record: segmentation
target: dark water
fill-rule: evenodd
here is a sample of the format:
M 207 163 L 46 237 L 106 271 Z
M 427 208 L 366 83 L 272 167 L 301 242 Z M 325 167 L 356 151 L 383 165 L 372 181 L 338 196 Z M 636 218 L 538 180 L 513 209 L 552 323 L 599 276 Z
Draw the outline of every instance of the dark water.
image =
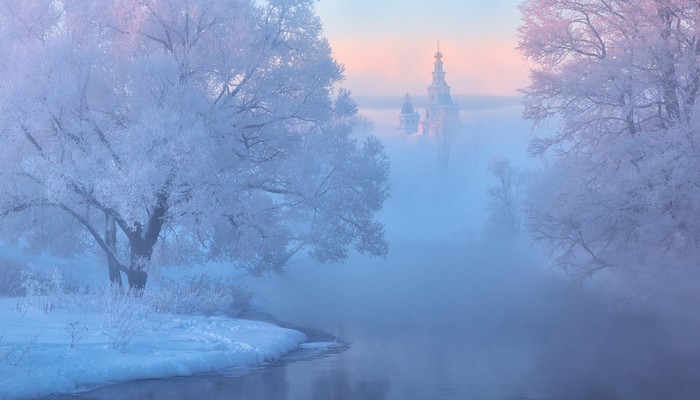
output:
M 352 265 L 324 269 L 301 261 L 287 275 L 250 282 L 266 301 L 260 307 L 281 319 L 311 328 L 311 338 L 322 343 L 260 369 L 224 371 L 216 375 L 125 383 L 78 395 L 82 399 L 395 399 L 603 399 L 700 399 L 700 332 L 695 325 L 637 313 L 615 303 L 613 298 L 599 297 L 553 279 L 544 271 L 536 275 L 524 250 L 517 248 L 484 249 L 479 246 L 414 244 L 396 248 L 387 261 L 355 257 Z

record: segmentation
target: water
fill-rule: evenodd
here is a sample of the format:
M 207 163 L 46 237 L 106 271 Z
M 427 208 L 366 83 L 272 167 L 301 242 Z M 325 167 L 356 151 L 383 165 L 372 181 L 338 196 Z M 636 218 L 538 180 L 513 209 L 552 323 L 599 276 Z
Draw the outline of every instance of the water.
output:
M 578 287 L 547 270 L 548 260 L 535 256 L 528 245 L 501 239 L 482 240 L 488 187 L 495 182 L 486 173 L 490 159 L 508 157 L 518 166 L 527 167 L 525 151 L 530 123 L 521 120 L 519 109 L 469 113 L 468 136 L 455 145 L 449 174 L 436 171 L 432 144 L 386 140 L 392 163 L 391 192 L 381 216 L 391 245 L 387 260 L 352 255 L 345 266 L 318 266 L 303 257 L 294 258 L 287 275 L 250 279 L 249 284 L 260 297 L 262 310 L 308 331 L 313 340 L 334 344 L 294 353 L 280 361 L 254 370 L 231 370 L 212 375 L 120 384 L 77 395 L 81 399 L 307 399 L 410 400 L 414 399 L 535 400 L 691 400 L 700 399 L 700 327 L 666 312 L 645 312 L 646 306 L 638 298 L 626 303 L 627 292 L 599 293 L 590 280 Z
M 354 256 L 348 266 L 330 268 L 310 265 L 302 259 L 292 266 L 288 275 L 251 281 L 266 301 L 261 306 L 279 318 L 308 327 L 311 339 L 319 343 L 264 367 L 253 370 L 231 370 L 212 375 L 125 383 L 78 395 L 82 399 L 363 399 L 507 399 L 599 399 L 696 399 L 700 393 L 700 351 L 696 339 L 700 330 L 691 325 L 670 325 L 667 320 L 636 315 L 630 309 L 610 303 L 611 298 L 590 295 L 588 291 L 565 285 L 531 264 L 527 250 L 517 246 L 488 249 L 477 245 L 467 246 L 462 243 L 395 245 L 387 261 Z

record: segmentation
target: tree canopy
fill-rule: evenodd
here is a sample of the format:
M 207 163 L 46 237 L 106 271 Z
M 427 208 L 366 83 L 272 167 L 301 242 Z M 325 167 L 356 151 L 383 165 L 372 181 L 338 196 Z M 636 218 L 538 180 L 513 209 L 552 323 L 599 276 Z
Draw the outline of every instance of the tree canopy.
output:
M 126 272 L 132 286 L 143 287 L 154 252 L 165 255 L 170 261 L 213 260 L 229 261 L 259 273 L 280 268 L 291 255 L 306 247 L 314 259 L 324 262 L 344 260 L 349 247 L 378 256 L 387 252 L 382 226 L 373 218 L 387 196 L 388 161 L 380 141 L 372 136 L 360 144 L 351 135 L 357 109 L 347 91 L 333 95 L 342 77 L 342 67 L 334 59 L 311 0 L 223 1 L 165 0 L 4 0 L 0 6 L 0 51 L 7 56 L 0 63 L 0 148 L 12 156 L 4 159 L 1 231 L 44 246 L 52 240 L 38 240 L 38 233 L 78 225 L 82 236 L 101 249 L 116 269 Z M 40 210 L 51 217 L 35 219 L 32 224 L 12 223 Z M 117 238 L 125 239 L 126 248 L 116 245 Z
M 545 242 L 556 256 L 557 263 L 571 273 L 585 276 L 608 267 L 650 271 L 649 266 L 674 267 L 693 267 L 697 263 L 700 240 L 700 183 L 697 172 L 700 168 L 698 94 L 700 87 L 699 38 L 700 2 L 688 0 L 526 0 L 521 7 L 524 22 L 519 31 L 519 49 L 533 64 L 530 85 L 523 90 L 526 101 L 525 116 L 539 123 L 556 118 L 559 128 L 556 134 L 533 139 L 529 152 L 546 159 L 546 167 L 531 191 L 530 226 L 537 237 Z

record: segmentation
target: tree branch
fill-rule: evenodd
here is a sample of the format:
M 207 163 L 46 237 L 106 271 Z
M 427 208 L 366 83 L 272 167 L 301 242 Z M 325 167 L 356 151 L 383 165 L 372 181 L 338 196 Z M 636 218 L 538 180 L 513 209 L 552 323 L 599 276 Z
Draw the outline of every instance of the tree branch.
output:
M 105 242 L 97 230 L 91 225 L 87 219 L 64 204 L 60 203 L 56 205 L 62 209 L 78 221 L 91 235 L 100 247 L 105 253 L 108 258 L 112 259 L 120 270 L 124 272 L 128 271 L 126 264 L 120 260 L 118 256 Z

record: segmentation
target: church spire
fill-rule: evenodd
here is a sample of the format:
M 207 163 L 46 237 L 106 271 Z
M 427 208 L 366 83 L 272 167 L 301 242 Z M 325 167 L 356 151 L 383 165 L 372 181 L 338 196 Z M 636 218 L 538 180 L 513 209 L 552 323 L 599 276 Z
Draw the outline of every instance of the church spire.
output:
M 426 117 L 423 125 L 423 133 L 431 135 L 437 134 L 442 129 L 451 129 L 459 120 L 459 107 L 454 103 L 450 93 L 450 88 L 445 79 L 445 72 L 443 66 L 443 55 L 440 49 L 440 44 L 438 40 L 437 46 L 437 50 L 434 56 L 434 70 L 432 73 L 432 83 L 427 88 L 429 103 L 426 108 Z
M 438 40 L 437 50 L 433 57 L 435 58 L 434 65 L 434 70 L 432 74 L 432 84 L 427 88 L 430 99 L 430 102 L 439 102 L 443 103 L 449 99 L 450 105 L 452 102 L 450 95 L 450 88 L 445 79 L 445 72 L 443 68 L 443 60 L 442 62 L 443 55 L 439 47 L 439 42 Z

